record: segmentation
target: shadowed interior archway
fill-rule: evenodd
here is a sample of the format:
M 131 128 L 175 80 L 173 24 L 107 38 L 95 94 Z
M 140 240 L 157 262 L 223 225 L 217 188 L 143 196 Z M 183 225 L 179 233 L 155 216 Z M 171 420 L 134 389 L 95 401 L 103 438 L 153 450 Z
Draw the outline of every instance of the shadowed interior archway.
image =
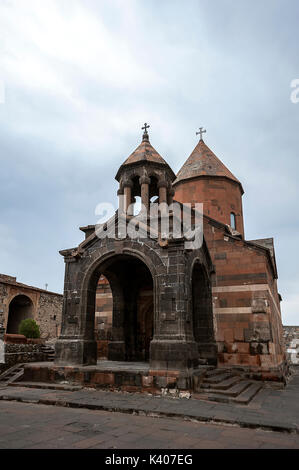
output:
M 90 323 L 95 316 L 96 295 L 99 295 L 99 279 L 106 278 L 112 295 L 112 325 L 109 325 L 109 334 L 105 335 L 103 331 L 97 334 L 98 346 L 102 351 L 107 348 L 105 354 L 109 360 L 128 361 L 149 361 L 150 342 L 153 338 L 154 330 L 154 302 L 153 281 L 151 273 L 146 265 L 139 259 L 131 255 L 116 255 L 95 269 L 91 277 L 88 288 L 88 319 L 89 329 L 98 327 Z
M 29 318 L 33 318 L 33 304 L 31 300 L 28 296 L 24 295 L 18 295 L 11 300 L 9 307 L 9 312 L 7 325 L 6 332 L 8 334 L 19 334 L 19 326 L 22 320 Z
M 193 329 L 194 338 L 198 346 L 199 356 L 201 359 L 205 359 L 211 364 L 217 364 L 217 353 L 215 341 L 213 315 L 212 292 L 210 280 L 204 267 L 200 262 L 195 262 L 192 273 L 192 307 Z

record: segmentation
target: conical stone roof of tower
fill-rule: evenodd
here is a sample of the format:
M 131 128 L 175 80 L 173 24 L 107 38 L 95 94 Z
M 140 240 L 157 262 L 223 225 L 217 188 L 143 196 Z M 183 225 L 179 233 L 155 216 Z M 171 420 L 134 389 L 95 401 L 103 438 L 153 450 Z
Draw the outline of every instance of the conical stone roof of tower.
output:
M 117 181 L 121 170 L 122 170 L 127 166 L 134 164 L 149 162 L 158 164 L 166 166 L 173 174 L 173 179 L 175 179 L 175 175 L 169 165 L 155 149 L 151 144 L 149 140 L 148 132 L 145 132 L 141 143 L 129 157 L 125 161 L 121 166 L 116 176 Z
M 126 165 L 143 161 L 155 162 L 156 163 L 167 164 L 166 162 L 150 143 L 149 140 L 148 136 L 143 136 L 143 139 L 141 143 L 136 149 L 127 159 L 122 165 Z
M 209 176 L 212 177 L 224 177 L 236 182 L 240 185 L 242 193 L 243 195 L 244 191 L 240 182 L 221 161 L 211 150 L 202 139 L 201 139 L 187 160 L 179 171 L 176 179 L 173 184 L 175 185 L 180 182 L 193 178 Z

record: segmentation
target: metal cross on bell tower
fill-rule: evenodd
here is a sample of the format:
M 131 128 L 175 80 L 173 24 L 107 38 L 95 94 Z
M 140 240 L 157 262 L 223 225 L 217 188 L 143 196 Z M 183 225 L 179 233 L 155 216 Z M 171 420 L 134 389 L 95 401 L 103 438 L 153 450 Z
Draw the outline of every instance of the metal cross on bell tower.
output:
M 144 140 L 148 141 L 149 140 L 149 136 L 148 135 L 147 129 L 150 128 L 150 124 L 149 126 L 146 122 L 144 125 L 144 127 L 142 127 L 142 130 L 144 130 L 143 137 L 143 142 Z
M 144 125 L 144 127 L 142 127 L 142 131 L 143 129 L 146 133 L 147 131 L 147 129 L 150 128 L 150 124 L 149 126 L 146 122 Z
M 202 137 L 204 133 L 208 132 L 207 131 L 203 129 L 205 128 L 201 127 L 199 128 L 199 132 L 196 132 L 196 135 L 200 135 L 200 140 L 203 140 L 203 137 Z

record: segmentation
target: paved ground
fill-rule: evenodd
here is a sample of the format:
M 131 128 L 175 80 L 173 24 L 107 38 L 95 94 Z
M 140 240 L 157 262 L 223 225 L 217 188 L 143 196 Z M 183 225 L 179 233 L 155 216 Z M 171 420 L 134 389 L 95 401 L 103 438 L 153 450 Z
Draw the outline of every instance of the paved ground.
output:
M 230 424 L 237 424 L 244 427 L 261 428 L 271 430 L 293 432 L 299 434 L 299 369 L 284 390 L 263 389 L 248 406 L 204 401 L 193 398 L 189 399 L 177 399 L 165 397 L 157 397 L 145 394 L 114 392 L 85 389 L 74 391 L 68 391 L 10 387 L 0 388 L 0 400 L 14 400 L 26 403 L 31 403 L 66 406 L 74 408 L 81 408 L 140 414 L 151 416 L 186 418 L 200 421 L 225 423 Z
M 33 404 L 1 401 L 0 406 L 0 449 L 138 449 L 272 449 L 276 448 L 289 449 L 299 449 L 299 434 L 272 432 L 260 430 L 244 429 L 234 426 L 227 426 L 185 421 L 181 419 L 167 418 L 154 418 L 143 416 L 135 416 L 122 413 L 81 409 L 75 409 Z

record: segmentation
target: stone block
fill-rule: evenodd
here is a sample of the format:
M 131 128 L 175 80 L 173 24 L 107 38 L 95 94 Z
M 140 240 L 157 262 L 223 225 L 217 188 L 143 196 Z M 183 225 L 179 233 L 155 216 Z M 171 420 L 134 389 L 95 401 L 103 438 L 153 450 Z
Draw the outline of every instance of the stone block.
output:
M 110 373 L 96 372 L 93 376 L 91 380 L 92 382 L 93 383 L 97 385 L 114 385 L 114 374 L 112 373 Z
M 252 323 L 250 327 L 249 328 L 244 330 L 244 338 L 246 342 L 267 342 L 272 340 L 270 328 L 270 326 L 268 322 L 259 322 L 255 323 Z
M 250 350 L 250 346 L 249 343 L 241 342 L 237 342 L 236 344 L 235 342 L 237 349 L 238 352 L 243 354 L 244 353 L 248 354 Z
M 4 337 L 4 342 L 10 344 L 27 344 L 27 339 L 24 335 L 14 334 L 5 334 Z
M 252 300 L 252 306 L 251 304 L 252 309 L 252 313 L 258 314 L 261 313 L 267 313 L 268 301 L 266 298 L 256 298 Z
M 275 348 L 275 344 L 271 342 L 268 343 L 269 350 L 269 354 L 274 355 L 276 353 Z
M 261 366 L 266 368 L 270 368 L 274 366 L 276 362 L 275 361 L 275 357 L 269 354 L 267 355 L 260 355 L 260 360 Z
M 240 363 L 240 358 L 238 353 L 234 354 L 225 353 L 223 354 L 224 362 L 225 364 L 230 365 L 236 365 Z
M 259 355 L 253 356 L 254 355 L 249 355 L 248 359 L 247 357 L 248 363 L 250 366 L 254 366 L 256 367 L 260 366 L 260 357 Z
M 224 332 L 224 338 L 227 343 L 232 343 L 234 340 L 234 332 L 232 328 L 228 329 L 225 329 Z
M 153 376 L 142 376 L 142 386 L 146 388 L 154 386 L 153 385 Z
M 250 353 L 251 355 L 264 354 L 268 354 L 269 352 L 267 343 L 251 342 L 250 345 Z
M 244 341 L 244 332 L 243 328 L 234 328 L 234 340 L 237 341 Z

